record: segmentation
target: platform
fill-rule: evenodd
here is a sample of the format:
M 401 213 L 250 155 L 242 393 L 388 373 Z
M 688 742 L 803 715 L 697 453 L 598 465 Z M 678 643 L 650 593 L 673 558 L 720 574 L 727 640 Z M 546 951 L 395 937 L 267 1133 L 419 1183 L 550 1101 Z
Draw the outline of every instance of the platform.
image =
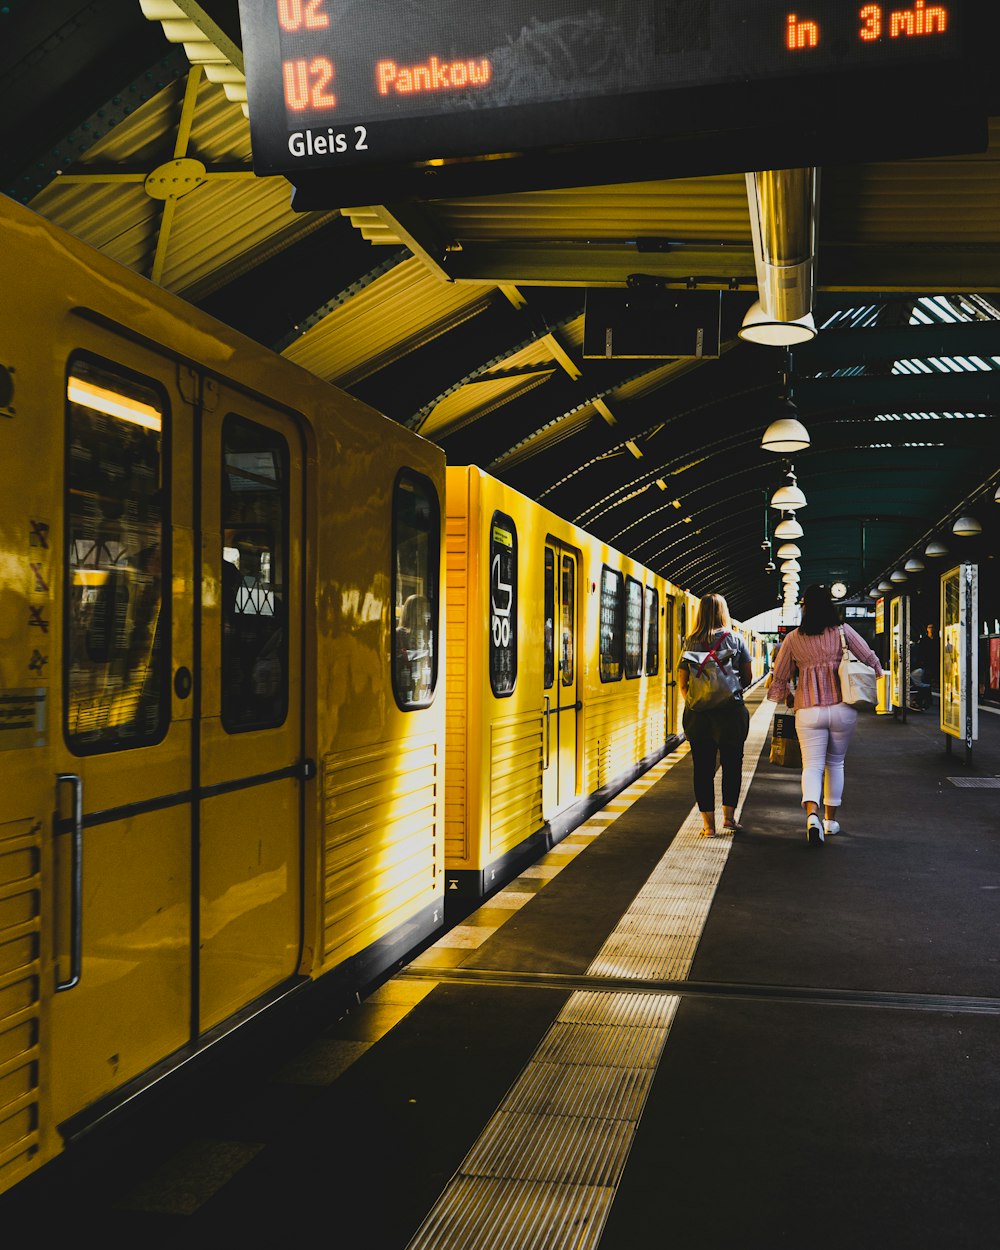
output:
M 810 849 L 799 804 L 798 772 L 768 764 L 771 704 L 754 694 L 737 836 L 702 839 L 684 744 L 341 1019 L 324 1021 L 181 1109 L 143 1144 L 101 1164 L 65 1170 L 58 1204 L 30 1225 L 35 1242 L 65 1231 L 107 1247 L 262 1248 L 293 1242 L 392 1250 L 716 1248 L 981 1250 L 998 1245 L 996 1195 L 1000 1126 L 1000 717 L 984 709 L 971 762 L 945 748 L 934 710 L 906 718 L 863 716 L 848 757 L 841 835 Z M 0 1223 L 13 1229 L 19 1204 L 0 1200 Z

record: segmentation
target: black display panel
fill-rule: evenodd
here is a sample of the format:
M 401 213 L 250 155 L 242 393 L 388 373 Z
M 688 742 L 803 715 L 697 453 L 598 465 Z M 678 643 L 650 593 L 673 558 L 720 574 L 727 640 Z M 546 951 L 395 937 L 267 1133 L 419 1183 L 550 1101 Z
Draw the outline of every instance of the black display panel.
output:
M 695 291 L 671 292 L 661 289 L 609 289 L 588 290 L 586 297 L 582 355 L 584 359 L 712 358 L 720 355 L 722 291 Z
M 460 161 L 746 127 L 758 121 L 793 128 L 802 116 L 826 116 L 847 103 L 840 90 L 815 103 L 843 75 L 881 93 L 866 104 L 873 121 L 937 65 L 955 64 L 962 58 L 969 0 L 911 0 L 904 4 L 853 3 L 847 0 L 625 0 L 450 0 L 240 0 L 255 172 L 262 175 L 284 173 L 290 177 L 365 167 Z M 794 82 L 811 84 L 803 109 L 773 88 Z

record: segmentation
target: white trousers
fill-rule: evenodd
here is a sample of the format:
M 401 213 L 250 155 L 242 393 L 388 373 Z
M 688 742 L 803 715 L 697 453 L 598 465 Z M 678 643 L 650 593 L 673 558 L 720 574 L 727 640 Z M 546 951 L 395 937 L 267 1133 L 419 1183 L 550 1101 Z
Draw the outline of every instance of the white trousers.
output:
M 822 791 L 822 802 L 825 806 L 836 807 L 842 803 L 845 774 L 845 759 L 855 728 L 858 712 L 845 704 L 838 703 L 830 706 L 801 708 L 795 711 L 795 723 L 802 756 L 801 788 L 803 804 L 810 801 L 820 804 Z

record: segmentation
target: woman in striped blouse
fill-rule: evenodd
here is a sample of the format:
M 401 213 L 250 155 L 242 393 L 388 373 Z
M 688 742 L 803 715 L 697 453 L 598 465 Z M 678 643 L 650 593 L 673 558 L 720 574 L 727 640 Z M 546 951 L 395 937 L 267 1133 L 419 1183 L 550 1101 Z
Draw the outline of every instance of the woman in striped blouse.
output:
M 768 699 L 785 703 L 792 677 L 797 674 L 794 697 L 796 731 L 802 754 L 802 803 L 807 815 L 807 840 L 812 847 L 822 845 L 826 835 L 839 834 L 838 811 L 843 795 L 845 758 L 856 726 L 857 710 L 842 703 L 838 671 L 842 656 L 839 615 L 826 585 L 810 585 L 803 594 L 801 624 L 785 637 L 777 654 Z M 849 650 L 881 676 L 883 671 L 877 655 L 850 625 L 842 625 Z M 822 791 L 824 820 L 818 816 Z

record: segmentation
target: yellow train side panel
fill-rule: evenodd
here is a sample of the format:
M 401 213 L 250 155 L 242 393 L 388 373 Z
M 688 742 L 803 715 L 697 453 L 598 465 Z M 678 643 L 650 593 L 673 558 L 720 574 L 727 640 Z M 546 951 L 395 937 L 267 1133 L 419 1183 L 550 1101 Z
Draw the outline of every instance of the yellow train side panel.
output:
M 40 978 L 42 822 L 27 819 L 0 826 L 0 1190 L 8 1188 L 32 1169 L 39 1149 Z

